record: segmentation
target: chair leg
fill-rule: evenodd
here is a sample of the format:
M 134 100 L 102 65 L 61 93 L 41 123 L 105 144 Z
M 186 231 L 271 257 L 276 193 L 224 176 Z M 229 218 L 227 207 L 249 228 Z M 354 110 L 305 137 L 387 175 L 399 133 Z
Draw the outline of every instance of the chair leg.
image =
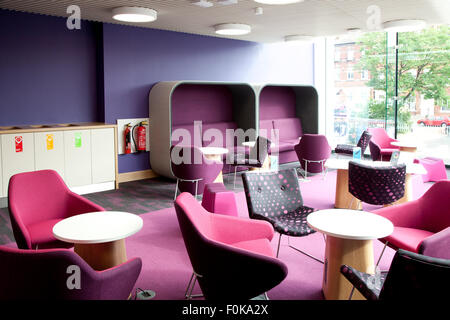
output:
M 196 180 L 195 183 L 196 186 L 195 191 L 195 198 L 197 201 L 198 186 L 199 180 Z
M 278 258 L 279 253 L 280 245 L 282 235 L 280 232 L 279 237 L 278 245 L 276 257 Z
M 378 266 L 381 259 L 383 255 L 385 250 L 388 243 L 388 241 L 386 241 L 384 245 L 383 249 L 380 255 L 376 264 L 376 268 Z
M 351 209 L 352 208 L 353 200 L 354 202 L 354 197 L 352 197 L 348 207 L 348 209 Z
M 291 245 L 290 244 L 289 239 L 290 239 L 288 235 L 288 246 L 293 249 L 313 259 L 323 264 L 324 264 L 324 262 L 318 258 L 315 257 L 295 247 Z
M 355 287 L 353 285 L 352 288 L 351 292 L 349 296 L 349 299 L 347 300 L 352 300 L 352 298 L 354 291 Z
M 234 180 L 233 189 L 235 189 L 236 180 L 237 170 L 237 166 L 235 166 L 234 175 Z
M 177 196 L 178 190 L 178 186 L 179 180 L 177 177 L 176 188 L 174 198 L 175 201 Z
M 188 298 L 188 294 L 191 284 L 192 281 L 194 277 L 194 273 L 192 273 L 191 277 L 188 283 L 188 285 L 185 292 L 185 298 Z
M 192 298 L 203 297 L 203 294 L 192 294 L 193 289 L 194 289 L 197 278 L 195 272 L 193 272 L 185 292 L 185 297 L 187 300 L 191 300 Z M 192 287 L 191 285 L 192 283 Z

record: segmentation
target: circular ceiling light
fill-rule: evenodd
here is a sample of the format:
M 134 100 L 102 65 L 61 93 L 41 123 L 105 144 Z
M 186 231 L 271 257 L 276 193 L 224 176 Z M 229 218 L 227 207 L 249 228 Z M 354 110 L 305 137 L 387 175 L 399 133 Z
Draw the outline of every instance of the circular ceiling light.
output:
M 119 7 L 112 10 L 113 15 L 113 19 L 126 22 L 134 22 L 139 23 L 156 21 L 157 17 L 157 11 L 148 8 L 138 7 Z
M 262 4 L 275 5 L 284 5 L 296 3 L 302 2 L 305 0 L 254 0 L 254 1 Z
M 400 20 L 396 20 L 388 21 L 383 23 L 383 28 L 385 31 L 402 32 L 409 32 L 419 30 L 425 27 L 427 23 L 423 20 L 409 19 L 411 20 L 405 19 L 398 19 Z
M 247 34 L 251 32 L 251 26 L 244 24 L 230 23 L 227 23 L 223 24 L 219 24 L 214 26 L 215 30 L 216 33 L 222 35 L 242 35 Z
M 301 35 L 289 35 L 284 37 L 286 43 L 287 42 L 311 42 L 315 39 L 314 38 L 313 36 Z

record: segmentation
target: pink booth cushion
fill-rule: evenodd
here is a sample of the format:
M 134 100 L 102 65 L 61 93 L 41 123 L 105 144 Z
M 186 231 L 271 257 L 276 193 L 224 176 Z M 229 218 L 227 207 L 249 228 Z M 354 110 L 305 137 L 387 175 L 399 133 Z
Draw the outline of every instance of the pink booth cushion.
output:
M 180 125 L 172 126 L 172 138 L 171 136 L 172 145 L 189 146 L 193 145 L 198 147 L 202 147 L 202 143 L 201 126 L 192 124 L 191 125 L 185 124 L 187 125 Z M 189 137 L 183 136 L 189 134 Z
M 289 141 L 297 139 L 298 143 L 298 138 L 302 136 L 303 134 L 301 123 L 299 118 L 286 118 L 282 119 L 273 119 L 273 123 L 275 130 L 278 130 L 279 136 L 279 141 L 282 142 Z
M 231 129 L 234 130 L 238 128 L 236 122 L 219 122 L 215 123 L 204 123 L 202 126 L 202 142 L 204 147 L 210 146 L 211 147 L 226 147 L 227 143 L 227 129 Z M 209 129 L 215 129 L 222 134 L 222 139 L 216 140 L 217 139 L 214 135 L 214 133 L 212 130 L 208 132 Z M 234 140 L 233 143 L 234 146 Z
M 205 185 L 202 202 L 202 206 L 208 211 L 213 213 L 222 214 L 233 216 L 238 216 L 237 205 L 235 195 L 233 191 L 227 190 L 223 183 L 210 183 Z
M 269 140 L 273 140 L 272 134 L 274 131 L 273 120 L 261 120 L 259 124 L 259 135 L 268 138 Z

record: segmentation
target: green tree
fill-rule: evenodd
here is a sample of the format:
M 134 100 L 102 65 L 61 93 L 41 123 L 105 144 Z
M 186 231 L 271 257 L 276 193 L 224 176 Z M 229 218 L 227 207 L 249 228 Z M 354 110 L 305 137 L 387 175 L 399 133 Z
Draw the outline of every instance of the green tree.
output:
M 399 58 L 398 69 L 399 91 L 399 121 L 410 122 L 410 117 L 405 103 L 414 96 L 416 92 L 423 95 L 425 99 L 435 99 L 436 102 L 449 100 L 447 89 L 450 85 L 450 27 L 446 25 L 431 27 L 415 32 L 399 33 Z M 367 85 L 377 90 L 385 90 L 388 97 L 394 97 L 395 74 L 395 52 L 394 48 L 389 48 L 387 54 L 388 61 L 386 70 L 386 49 L 387 33 L 381 32 L 373 32 L 362 35 L 358 40 L 362 54 L 361 60 L 356 67 L 360 70 L 369 70 L 370 78 Z M 369 112 L 370 118 L 384 118 L 386 111 L 385 104 L 373 101 L 369 105 Z M 393 108 L 388 108 L 388 118 L 393 119 Z

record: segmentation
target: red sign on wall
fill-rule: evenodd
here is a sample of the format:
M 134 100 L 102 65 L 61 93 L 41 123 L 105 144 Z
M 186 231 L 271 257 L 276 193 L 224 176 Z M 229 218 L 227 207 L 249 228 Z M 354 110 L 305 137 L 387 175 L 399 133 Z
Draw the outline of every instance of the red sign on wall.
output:
M 21 136 L 16 136 L 15 139 L 15 146 L 16 152 L 23 152 L 23 137 Z

